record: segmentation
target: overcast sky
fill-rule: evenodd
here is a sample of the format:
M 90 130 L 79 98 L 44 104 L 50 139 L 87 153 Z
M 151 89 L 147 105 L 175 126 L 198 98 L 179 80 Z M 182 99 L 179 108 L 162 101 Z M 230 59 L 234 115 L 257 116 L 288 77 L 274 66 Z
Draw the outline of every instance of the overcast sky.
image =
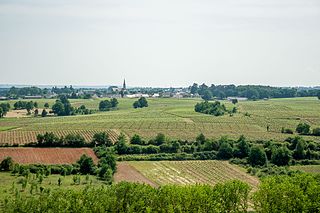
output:
M 125 77 L 128 86 L 188 86 L 194 82 L 212 84 L 257 84 L 283 86 L 311 86 L 320 85 L 320 0 L 314 0 L 114 0 L 110 1 L 106 0 L 0 0 L 0 84 L 16 83 L 21 84 L 88 85 L 120 85 Z

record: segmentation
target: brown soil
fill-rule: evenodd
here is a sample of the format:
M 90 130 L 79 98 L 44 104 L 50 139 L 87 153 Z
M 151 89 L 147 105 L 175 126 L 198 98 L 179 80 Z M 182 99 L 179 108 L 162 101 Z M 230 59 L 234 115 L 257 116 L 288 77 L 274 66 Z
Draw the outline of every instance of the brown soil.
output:
M 128 164 L 129 163 L 124 162 L 121 162 L 117 163 L 117 171 L 114 177 L 116 183 L 117 182 L 125 181 L 130 182 L 143 183 L 148 184 L 154 187 L 157 187 L 158 185 L 149 179 L 147 178 L 139 172 L 133 167 Z
M 7 157 L 11 157 L 14 162 L 21 164 L 45 164 L 49 165 L 60 164 L 69 164 L 76 163 L 80 158 L 84 154 L 91 157 L 94 161 L 96 163 L 99 161 L 93 150 L 89 148 L 19 148 L 0 148 L 0 161 Z

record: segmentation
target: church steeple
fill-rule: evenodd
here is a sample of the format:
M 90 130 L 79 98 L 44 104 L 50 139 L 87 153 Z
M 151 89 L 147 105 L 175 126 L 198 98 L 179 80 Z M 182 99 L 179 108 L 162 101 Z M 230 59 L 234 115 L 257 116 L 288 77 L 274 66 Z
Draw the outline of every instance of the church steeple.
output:
M 123 90 L 126 90 L 126 83 L 124 78 L 123 86 Z

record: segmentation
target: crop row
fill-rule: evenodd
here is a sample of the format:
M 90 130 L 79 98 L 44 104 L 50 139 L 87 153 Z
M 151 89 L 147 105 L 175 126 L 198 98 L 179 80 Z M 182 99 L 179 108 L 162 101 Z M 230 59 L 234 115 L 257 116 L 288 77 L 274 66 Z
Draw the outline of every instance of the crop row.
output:
M 257 179 L 242 171 L 238 168 L 232 165 L 227 162 L 221 161 L 165 161 L 161 162 L 130 162 L 135 168 L 147 177 L 153 181 L 160 185 L 171 184 L 194 184 L 198 183 L 203 184 L 209 184 L 213 185 L 230 180 L 234 180 L 235 179 L 244 181 L 248 183 L 255 188 L 257 187 L 258 183 Z
M 8 144 L 10 145 L 17 144 L 21 145 L 37 141 L 37 135 L 39 134 L 43 134 L 47 131 L 32 131 L 17 130 L 13 131 L 8 131 L 0 132 L 0 145 Z M 79 134 L 85 138 L 85 141 L 89 142 L 91 141 L 94 134 L 98 132 L 107 132 L 109 135 L 111 140 L 114 142 L 116 141 L 119 135 L 115 130 L 110 130 L 100 129 L 98 130 L 62 130 L 50 131 L 48 132 L 52 132 L 59 137 L 65 136 L 69 134 Z

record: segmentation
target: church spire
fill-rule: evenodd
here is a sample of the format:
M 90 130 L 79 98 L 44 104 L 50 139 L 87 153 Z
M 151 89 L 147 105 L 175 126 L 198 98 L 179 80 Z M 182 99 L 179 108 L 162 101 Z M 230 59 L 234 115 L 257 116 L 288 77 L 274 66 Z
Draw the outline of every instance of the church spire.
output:
M 124 78 L 123 86 L 123 90 L 126 90 L 126 83 Z

